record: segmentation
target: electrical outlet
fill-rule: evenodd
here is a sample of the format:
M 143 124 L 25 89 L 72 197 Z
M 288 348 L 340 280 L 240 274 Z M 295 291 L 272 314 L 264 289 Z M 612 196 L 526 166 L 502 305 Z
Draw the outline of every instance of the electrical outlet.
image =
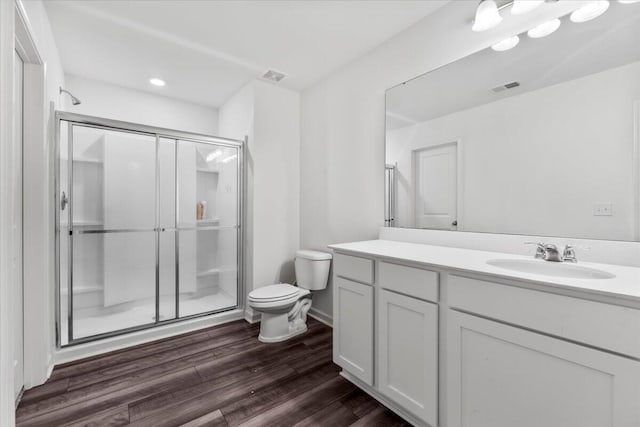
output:
M 599 203 L 594 205 L 594 211 L 593 215 L 596 216 L 611 216 L 613 215 L 612 210 L 612 204 L 610 203 Z

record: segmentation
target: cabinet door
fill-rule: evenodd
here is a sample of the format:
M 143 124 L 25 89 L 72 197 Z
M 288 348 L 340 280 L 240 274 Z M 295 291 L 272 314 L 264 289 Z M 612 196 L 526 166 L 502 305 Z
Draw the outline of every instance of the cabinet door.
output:
M 373 385 L 373 288 L 369 286 L 337 277 L 334 277 L 334 319 L 333 342 L 333 358 L 335 363 L 351 374 L 369 385 Z
M 576 427 L 631 427 L 640 425 L 640 362 L 529 331 L 450 310 L 448 314 L 447 383 L 447 417 L 449 427 L 484 427 L 537 427 L 541 426 Z
M 438 312 L 437 305 L 387 291 L 382 289 L 379 294 L 378 368 L 379 388 L 380 392 L 431 425 L 437 425 L 438 365 L 437 361 L 438 345 Z

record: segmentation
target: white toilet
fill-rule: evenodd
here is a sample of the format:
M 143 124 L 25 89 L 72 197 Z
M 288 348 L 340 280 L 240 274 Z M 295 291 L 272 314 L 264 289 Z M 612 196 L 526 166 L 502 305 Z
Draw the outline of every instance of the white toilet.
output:
M 311 306 L 311 298 L 310 291 L 326 289 L 332 256 L 328 253 L 310 250 L 297 250 L 295 258 L 295 267 L 297 286 L 282 283 L 261 287 L 251 292 L 248 297 L 248 304 L 255 311 L 261 313 L 261 324 L 259 340 L 266 343 L 270 343 L 282 341 L 305 332 L 307 328 L 306 321 L 308 312 Z

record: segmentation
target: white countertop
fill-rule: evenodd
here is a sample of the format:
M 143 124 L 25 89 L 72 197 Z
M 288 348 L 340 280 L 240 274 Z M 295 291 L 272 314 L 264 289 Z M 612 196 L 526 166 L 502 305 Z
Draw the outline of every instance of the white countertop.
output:
M 607 264 L 579 262 L 575 265 L 598 269 L 614 274 L 615 278 L 605 279 L 577 279 L 542 275 L 505 269 L 487 264 L 487 260 L 498 259 L 533 260 L 533 256 L 524 256 L 505 253 L 419 244 L 386 240 L 372 240 L 358 242 L 328 245 L 337 252 L 347 252 L 417 263 L 427 265 L 495 276 L 504 278 L 522 280 L 559 288 L 569 288 L 575 291 L 579 291 L 640 302 L 640 268 Z M 538 262 L 547 262 L 542 260 Z

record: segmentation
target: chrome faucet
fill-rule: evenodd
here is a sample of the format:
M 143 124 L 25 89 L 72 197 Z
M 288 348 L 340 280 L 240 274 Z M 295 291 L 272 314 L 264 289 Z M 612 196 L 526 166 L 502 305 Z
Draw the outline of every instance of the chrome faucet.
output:
M 562 259 L 565 262 L 577 263 L 577 259 L 575 249 L 573 246 L 567 244 L 564 248 L 563 252 Z
M 552 244 L 539 243 L 535 242 L 525 242 L 525 244 L 532 244 L 537 246 L 536 252 L 533 258 L 542 259 L 546 261 L 556 262 L 560 262 L 564 261 L 564 256 L 567 250 L 565 247 L 565 253 L 561 256 L 559 251 L 556 245 Z M 573 258 L 575 261 L 575 253 L 573 253 Z

